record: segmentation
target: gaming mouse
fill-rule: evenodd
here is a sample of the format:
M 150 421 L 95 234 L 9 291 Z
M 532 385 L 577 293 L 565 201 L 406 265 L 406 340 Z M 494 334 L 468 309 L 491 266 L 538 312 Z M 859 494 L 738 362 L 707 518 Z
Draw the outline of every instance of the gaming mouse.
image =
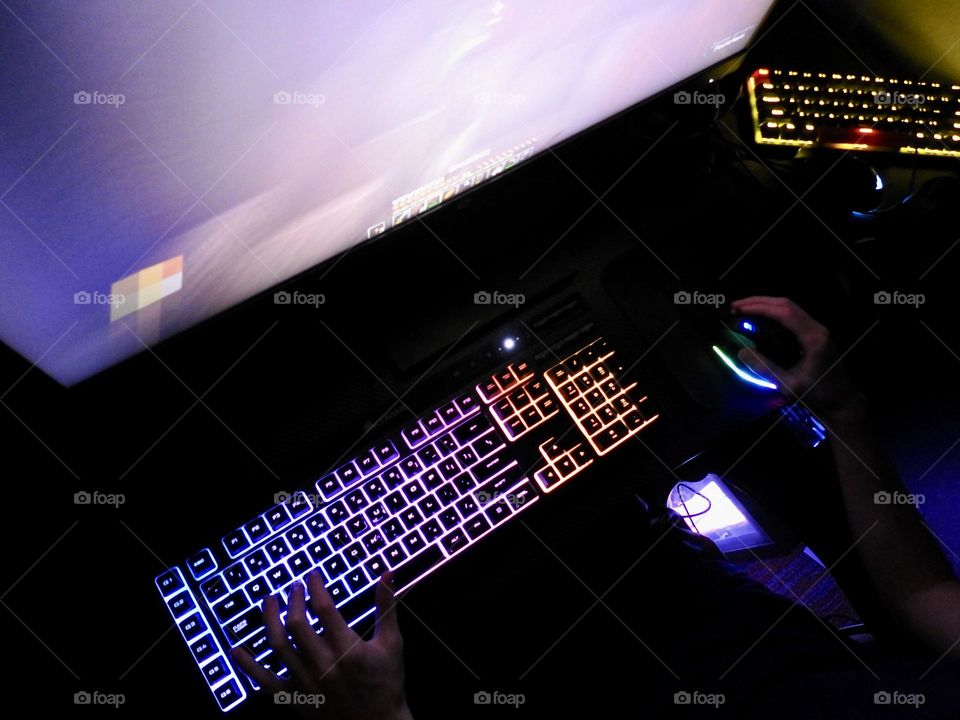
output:
M 743 315 L 735 315 L 722 320 L 724 330 L 713 350 L 740 379 L 751 384 L 768 389 L 777 389 L 777 383 L 759 375 L 738 357 L 738 353 L 743 348 L 754 349 L 782 368 L 790 368 L 798 362 L 802 355 L 802 350 L 794 335 L 774 320 L 757 316 Z

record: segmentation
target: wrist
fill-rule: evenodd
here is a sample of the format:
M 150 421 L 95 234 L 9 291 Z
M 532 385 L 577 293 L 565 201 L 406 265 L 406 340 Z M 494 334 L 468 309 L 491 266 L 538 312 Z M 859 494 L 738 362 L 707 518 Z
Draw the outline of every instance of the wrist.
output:
M 866 420 L 867 416 L 867 402 L 865 396 L 853 388 L 849 388 L 842 394 L 833 399 L 828 406 L 818 413 L 822 420 L 830 426 L 837 429 Z
M 393 716 L 392 715 L 393 720 L 413 720 L 413 716 L 405 700 L 404 700 L 403 704 Z

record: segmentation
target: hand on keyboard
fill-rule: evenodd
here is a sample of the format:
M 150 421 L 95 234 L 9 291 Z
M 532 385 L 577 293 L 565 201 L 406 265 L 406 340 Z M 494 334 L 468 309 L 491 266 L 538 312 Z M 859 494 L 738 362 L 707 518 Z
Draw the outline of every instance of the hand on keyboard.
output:
M 345 720 L 413 720 L 405 699 L 402 646 L 390 573 L 383 574 L 376 588 L 376 629 L 372 639 L 364 641 L 346 624 L 323 585 L 319 571 L 313 571 L 307 576 L 309 601 L 305 598 L 305 589 L 299 581 L 291 589 L 285 624 L 282 620 L 278 597 L 270 596 L 263 603 L 269 644 L 289 672 L 281 671 L 282 679 L 272 670 L 262 666 L 243 648 L 234 649 L 233 656 L 242 669 L 259 685 L 274 695 L 276 704 L 290 704 L 306 717 L 336 717 Z M 310 610 L 325 630 L 321 636 L 316 633 L 307 616 L 308 601 Z

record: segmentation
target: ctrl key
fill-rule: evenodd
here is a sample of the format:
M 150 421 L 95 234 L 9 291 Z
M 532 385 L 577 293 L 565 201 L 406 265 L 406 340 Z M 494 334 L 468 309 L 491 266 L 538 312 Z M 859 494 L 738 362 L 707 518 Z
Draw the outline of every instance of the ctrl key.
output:
M 236 680 L 231 678 L 215 689 L 214 694 L 222 711 L 226 711 L 243 700 L 244 696 Z

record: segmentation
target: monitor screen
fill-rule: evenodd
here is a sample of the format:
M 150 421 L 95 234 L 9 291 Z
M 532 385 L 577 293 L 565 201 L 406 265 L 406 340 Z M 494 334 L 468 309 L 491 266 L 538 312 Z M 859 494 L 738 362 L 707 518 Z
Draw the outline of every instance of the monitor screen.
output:
M 125 0 L 7 0 L 0 9 L 0 92 L 3 98 L 0 152 L 0 339 L 56 379 L 69 386 L 367 239 L 374 238 L 525 161 L 539 152 L 745 49 L 773 0 L 364 0 L 360 3 L 325 0 L 176 0 L 142 3 Z

